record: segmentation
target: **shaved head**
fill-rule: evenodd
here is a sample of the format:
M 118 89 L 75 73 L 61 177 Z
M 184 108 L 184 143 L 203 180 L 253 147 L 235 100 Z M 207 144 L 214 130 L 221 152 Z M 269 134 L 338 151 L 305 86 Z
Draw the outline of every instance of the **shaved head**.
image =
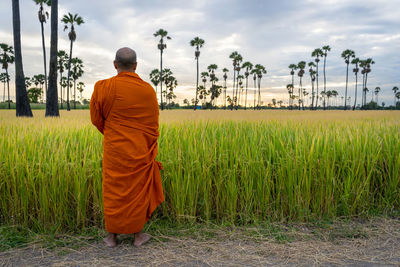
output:
M 116 53 L 115 60 L 116 65 L 121 69 L 132 69 L 136 63 L 137 58 L 136 56 L 136 52 L 130 48 L 126 47 L 122 47 L 124 48 L 120 48 Z

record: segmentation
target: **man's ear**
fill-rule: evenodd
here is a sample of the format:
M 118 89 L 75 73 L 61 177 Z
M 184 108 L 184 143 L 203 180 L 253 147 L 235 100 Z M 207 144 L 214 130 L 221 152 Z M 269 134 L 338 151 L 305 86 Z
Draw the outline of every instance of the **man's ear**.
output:
M 116 61 L 114 60 L 113 62 L 115 69 L 118 69 Z
M 133 71 L 135 71 L 137 67 L 137 61 L 133 66 Z

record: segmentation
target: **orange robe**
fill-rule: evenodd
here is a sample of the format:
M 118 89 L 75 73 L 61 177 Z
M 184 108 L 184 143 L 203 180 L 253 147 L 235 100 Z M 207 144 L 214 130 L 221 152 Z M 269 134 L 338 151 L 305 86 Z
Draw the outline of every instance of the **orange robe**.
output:
M 109 79 L 98 81 L 95 85 L 90 104 L 91 121 L 104 136 L 103 143 L 103 199 L 105 223 L 108 233 L 129 234 L 141 231 L 153 212 L 164 200 L 160 174 L 161 164 L 155 160 L 158 152 L 157 141 L 159 134 L 159 109 L 155 92 L 151 85 L 143 81 L 136 73 L 122 72 Z

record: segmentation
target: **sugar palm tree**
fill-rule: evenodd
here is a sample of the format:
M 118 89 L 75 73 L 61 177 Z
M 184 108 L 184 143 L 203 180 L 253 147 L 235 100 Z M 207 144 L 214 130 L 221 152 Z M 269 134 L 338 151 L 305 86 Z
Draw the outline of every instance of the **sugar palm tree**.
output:
M 330 46 L 327 45 L 322 47 L 324 60 L 323 70 L 324 78 L 324 89 L 325 95 L 326 97 L 326 60 L 328 52 L 332 50 L 331 49 Z M 326 106 L 325 102 L 325 96 L 324 98 L 324 111 L 325 109 L 325 104 Z
M 157 94 L 157 86 L 159 85 L 160 81 L 160 73 L 158 69 L 153 69 L 150 74 L 149 77 L 151 82 L 152 82 L 156 89 L 156 96 Z
M 3 102 L 5 102 L 5 98 L 6 92 L 5 94 L 6 85 L 9 80 L 9 75 L 8 75 L 5 73 L 1 73 L 0 76 L 0 82 L 4 83 L 3 84 Z
M 60 99 L 61 109 L 63 109 L 63 86 L 62 88 L 63 72 L 64 72 L 66 67 L 68 67 L 69 58 L 67 53 L 63 50 L 59 50 L 61 51 L 58 51 L 58 58 L 57 67 L 60 74 Z
M 260 64 L 256 64 L 255 67 L 256 72 L 258 80 L 258 109 L 261 109 L 261 80 L 263 76 L 263 74 L 267 74 L 267 72 L 264 66 Z
M 48 18 L 49 17 L 49 13 L 46 11 L 44 9 L 43 5 L 51 6 L 51 0 L 33 0 L 38 6 L 39 4 L 38 18 L 41 25 L 42 45 L 43 54 L 44 66 L 45 86 L 45 91 L 47 95 L 47 67 L 45 43 L 44 30 L 44 24 Z
M 198 37 L 196 37 L 190 41 L 190 45 L 194 47 L 196 47 L 195 54 L 196 63 L 197 67 L 196 78 L 196 92 L 195 101 L 197 102 L 198 91 L 199 81 L 199 64 L 200 48 L 204 45 L 205 41 L 202 39 Z M 194 110 L 196 110 L 196 104 L 194 107 Z
M 58 98 L 57 83 L 57 66 L 58 44 L 58 0 L 52 0 L 51 5 L 51 33 L 50 56 L 49 81 L 49 86 L 47 92 L 46 107 L 46 111 L 45 116 L 59 116 Z
M 163 52 L 167 47 L 167 46 L 164 42 L 164 38 L 168 39 L 168 40 L 172 38 L 169 35 L 168 37 L 168 32 L 163 29 L 160 29 L 152 35 L 154 35 L 154 37 L 159 37 L 160 39 L 158 44 L 158 48 L 160 51 L 160 88 L 161 106 L 161 110 L 165 109 L 164 108 L 163 103 L 162 92 L 163 94 L 162 87 L 163 77 L 162 58 Z
M 210 94 L 211 92 L 211 101 L 210 99 L 211 108 L 212 110 L 212 103 L 215 97 L 216 96 L 212 94 L 213 88 L 214 90 L 215 83 L 217 80 L 215 73 L 218 67 L 216 64 L 212 64 L 207 67 L 209 76 L 210 77 L 211 87 Z
M 309 68 L 309 72 L 312 86 L 312 95 L 311 97 L 312 101 L 311 105 L 311 109 L 314 109 L 314 103 L 315 95 L 314 88 L 314 84 L 316 77 L 316 71 L 314 69 L 316 66 L 316 64 L 312 61 L 308 63 Z
M 354 69 L 353 67 L 353 73 L 354 73 L 356 78 L 355 85 L 355 96 L 353 108 L 353 112 L 355 110 L 357 101 L 357 93 L 358 77 L 359 67 L 360 59 L 359 58 L 355 58 L 351 61 L 351 64 L 355 65 Z
M 253 108 L 255 111 L 256 107 L 256 93 L 257 89 L 256 91 L 257 86 L 256 85 L 257 75 L 257 71 L 254 67 L 251 72 L 252 76 L 253 74 L 254 88 L 254 103 Z
M 226 68 L 222 68 L 224 69 L 222 70 L 224 74 L 223 73 L 224 85 L 224 109 L 226 109 L 226 105 L 227 97 L 226 93 L 227 87 L 227 77 L 228 79 L 227 73 L 230 71 Z
M 320 48 L 317 48 L 312 52 L 311 56 L 314 57 L 315 57 L 316 67 L 316 88 L 317 86 L 316 93 L 316 101 L 315 108 L 319 107 L 318 106 L 319 92 L 319 66 L 320 58 L 324 56 L 324 52 Z
M 378 100 L 378 95 L 381 90 L 381 88 L 380 87 L 376 87 L 374 91 L 374 93 L 376 97 L 376 102 L 379 107 Z
M 241 105 L 242 101 L 241 102 L 242 98 L 241 98 L 243 91 L 243 79 L 246 78 L 242 75 L 238 75 L 237 77 L 238 91 L 238 108 Z
M 19 0 L 12 0 L 13 27 L 14 50 L 15 54 L 15 77 L 16 99 L 16 117 L 23 116 L 32 117 L 33 115 L 30 106 L 26 88 L 24 75 L 23 68 L 22 54 L 21 43 L 20 20 Z
M 242 68 L 245 69 L 246 86 L 245 101 L 245 111 L 247 108 L 247 101 L 248 85 L 248 78 L 250 74 L 250 72 L 253 68 L 253 64 L 247 61 L 248 62 L 243 63 Z
M 365 67 L 364 65 L 365 75 L 365 88 L 367 88 L 368 73 L 372 72 L 371 71 L 371 65 L 375 64 L 375 63 L 372 58 L 367 58 L 365 61 Z M 366 106 L 366 100 L 367 102 L 366 95 L 366 91 L 364 94 L 364 99 L 365 99 L 364 103 Z
M 288 105 L 289 103 L 289 109 L 292 109 L 293 107 L 293 102 L 292 104 L 293 98 L 293 88 L 294 90 L 293 84 L 287 84 L 286 88 L 287 88 L 289 96 L 289 100 Z
M 400 89 L 396 86 L 395 85 L 392 89 L 392 90 L 394 94 L 394 107 L 396 108 L 397 101 L 396 100 L 397 93 L 399 90 Z
M 305 72 L 304 70 L 306 66 L 306 62 L 304 61 L 300 61 L 297 66 L 297 69 L 299 69 L 298 75 L 300 79 L 299 80 L 299 110 L 301 109 L 300 102 L 300 100 L 303 108 L 304 110 L 304 100 L 302 96 L 302 90 L 303 92 L 302 83 L 302 78 Z
M 232 59 L 233 63 L 233 75 L 234 73 L 233 80 L 233 92 L 232 99 L 234 102 L 235 98 L 235 91 L 236 73 L 237 69 L 240 65 L 239 58 L 241 62 L 241 55 L 236 51 L 235 51 L 230 54 L 229 58 Z M 232 111 L 234 105 L 232 105 L 231 108 Z
M 290 84 L 294 85 L 294 80 L 295 70 L 297 70 L 297 64 L 290 64 L 288 68 L 290 69 L 290 74 L 292 77 L 292 83 Z M 289 108 L 291 109 L 293 108 L 291 104 L 289 102 Z M 289 99 L 292 100 L 292 98 Z
M 10 64 L 14 63 L 15 60 L 13 47 L 8 45 L 4 43 L 0 43 L 0 48 L 1 50 L 0 61 L 1 59 L 2 69 L 6 70 L 5 71 L 5 76 L 7 77 L 6 82 L 7 82 L 8 100 L 8 109 L 11 109 L 10 102 L 10 96 L 9 83 L 10 77 L 8 73 L 8 69 L 9 65 Z
M 76 82 L 83 74 L 84 73 L 83 68 L 84 66 L 82 60 L 76 57 L 71 59 L 71 76 L 73 80 L 74 88 L 74 109 L 76 109 Z
M 62 22 L 64 23 L 64 31 L 68 29 L 70 29 L 68 35 L 70 42 L 70 50 L 68 66 L 67 85 L 67 108 L 68 112 L 70 110 L 69 99 L 70 86 L 71 66 L 72 55 L 73 45 L 76 39 L 75 25 L 80 25 L 84 23 L 83 19 L 77 14 L 73 14 L 69 13 L 62 18 Z
M 344 101 L 345 99 L 344 106 L 344 110 L 348 109 L 347 108 L 347 97 L 348 79 L 348 73 L 350 61 L 351 58 L 355 58 L 355 53 L 353 50 L 347 49 L 342 52 L 341 57 L 345 60 L 346 66 L 346 79 L 345 94 Z

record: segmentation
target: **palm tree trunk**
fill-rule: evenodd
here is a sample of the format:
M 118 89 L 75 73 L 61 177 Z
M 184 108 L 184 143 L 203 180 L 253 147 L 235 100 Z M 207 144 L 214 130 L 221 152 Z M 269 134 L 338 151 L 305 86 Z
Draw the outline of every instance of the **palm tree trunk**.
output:
M 315 110 L 317 110 L 318 106 L 319 90 L 319 73 L 318 68 L 319 64 L 318 63 L 320 62 L 317 62 L 316 67 L 316 87 L 317 85 L 316 99 Z
M 315 95 L 314 88 L 314 82 L 315 81 L 311 80 L 312 84 L 312 99 L 311 110 L 315 109 L 314 108 L 314 99 Z
M 362 89 L 362 99 L 361 108 L 364 109 L 364 98 L 365 84 L 365 74 L 363 74 Z
M 6 82 L 3 82 L 3 102 L 5 102 L 5 88 Z M 8 79 L 8 78 L 7 77 L 7 79 Z
M 61 109 L 63 109 L 63 93 L 62 78 L 62 73 L 60 70 L 60 95 Z
M 256 93 L 257 89 L 256 84 L 256 80 L 254 80 L 254 106 L 253 107 L 255 111 L 256 108 Z
M 165 109 L 164 108 L 163 102 L 162 83 L 162 57 L 163 51 L 164 50 L 160 49 L 160 89 L 161 105 L 161 110 Z
M 259 78 L 258 81 L 258 109 L 261 110 L 261 94 L 260 90 L 261 84 L 261 78 Z
M 70 46 L 70 54 L 68 68 L 67 85 L 67 111 L 70 111 L 69 94 L 70 96 L 70 72 L 72 56 L 73 42 L 71 39 Z
M 238 107 L 239 100 L 238 97 L 238 85 L 239 71 L 237 72 L 236 81 L 236 106 L 235 108 L 237 111 Z
M 326 100 L 326 56 L 324 56 L 324 64 L 323 68 L 324 80 L 324 94 L 323 105 L 324 110 L 326 110 L 326 102 L 325 104 Z
M 195 103 L 194 110 L 196 110 L 197 106 L 197 101 L 198 91 L 199 75 L 199 62 L 198 57 L 196 57 L 197 65 L 196 83 L 196 90 Z
M 365 90 L 365 102 L 364 103 L 367 108 L 367 90 Z M 367 88 L 367 83 L 368 73 L 366 73 L 365 76 L 365 88 Z
M 346 82 L 345 93 L 345 97 L 344 110 L 347 110 L 347 96 L 348 80 L 348 75 L 349 63 L 347 63 L 346 76 Z
M 58 100 L 57 79 L 57 64 L 58 42 L 58 0 L 52 0 L 51 7 L 51 35 L 50 58 L 49 83 L 49 88 L 47 92 L 46 107 L 46 116 L 59 116 Z M 45 74 L 46 72 L 46 63 L 45 65 Z M 46 86 L 47 88 L 47 81 Z
M 76 109 L 76 79 L 74 79 L 74 109 Z
M 45 45 L 44 28 L 43 21 L 41 21 L 41 25 L 42 43 L 43 54 L 44 64 L 44 68 L 45 84 L 45 88 L 44 93 L 45 91 L 45 95 L 44 97 L 47 97 L 47 75 L 46 52 Z M 46 99 L 48 98 L 44 98 Z
M 13 24 L 14 47 L 15 51 L 15 76 L 16 98 L 16 116 L 23 116 L 32 117 L 33 115 L 29 104 L 29 100 L 27 94 L 24 74 L 23 69 L 22 55 L 21 50 L 20 19 L 19 0 L 12 0 Z
M 356 73 L 356 77 L 355 88 L 355 98 L 353 107 L 353 111 L 354 111 L 356 107 L 357 97 L 357 92 L 358 78 L 358 73 Z M 357 66 L 356 67 L 357 69 Z
M 226 87 L 227 83 L 226 85 L 226 79 L 224 79 L 224 109 L 226 109 L 226 95 L 227 85 Z
M 247 100 L 248 86 L 248 75 L 246 78 L 246 88 L 245 103 L 245 108 L 244 108 L 246 111 L 247 107 Z
M 231 110 L 233 110 L 233 108 L 235 101 L 235 86 L 236 74 L 235 65 L 234 68 L 234 72 L 233 87 L 232 102 Z
M 11 109 L 10 102 L 10 96 L 9 81 L 8 68 L 6 68 L 6 73 L 7 83 L 8 99 L 8 109 Z
M 299 87 L 298 94 L 299 92 L 299 96 L 298 105 L 299 105 L 298 109 L 301 110 L 301 93 L 302 81 L 302 77 L 300 77 Z

